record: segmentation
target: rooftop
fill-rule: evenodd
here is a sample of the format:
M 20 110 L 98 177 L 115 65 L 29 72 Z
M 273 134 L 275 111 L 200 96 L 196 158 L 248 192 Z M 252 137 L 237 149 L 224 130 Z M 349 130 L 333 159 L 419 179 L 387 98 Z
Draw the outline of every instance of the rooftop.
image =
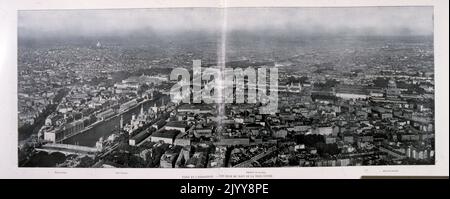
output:
M 172 139 L 176 137 L 180 132 L 181 131 L 175 130 L 160 130 L 155 132 L 150 136 L 154 137 L 165 138 L 170 138 Z

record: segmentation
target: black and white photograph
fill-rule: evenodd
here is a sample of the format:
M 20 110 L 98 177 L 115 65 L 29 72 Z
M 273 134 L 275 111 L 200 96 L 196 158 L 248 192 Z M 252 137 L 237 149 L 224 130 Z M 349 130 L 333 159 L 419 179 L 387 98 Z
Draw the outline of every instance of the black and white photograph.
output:
M 119 9 L 19 10 L 17 20 L 17 67 L 18 167 L 121 168 L 158 168 L 287 167 L 338 167 L 392 165 L 434 165 L 436 160 L 435 139 L 435 86 L 433 6 L 376 6 L 372 7 L 207 8 L 139 8 Z
M 20 0 L 8 2 L 0 0 L 0 134 L 0 179 L 161 179 L 149 184 L 128 180 L 124 183 L 137 190 L 149 187 L 158 193 L 171 192 L 170 197 L 246 197 L 271 198 L 275 195 L 317 191 L 317 187 L 330 187 L 330 193 L 351 191 L 323 182 L 308 182 L 298 179 L 448 179 L 449 92 L 448 2 L 440 0 L 377 1 L 361 0 L 173 0 L 169 1 L 139 0 L 122 1 L 118 0 Z M 114 183 L 86 183 L 73 186 L 85 191 L 95 186 L 99 190 L 114 189 L 128 196 L 129 192 Z M 414 195 L 424 192 L 439 194 L 441 189 L 431 183 L 424 183 L 417 189 L 410 182 L 401 184 Z M 384 183 L 376 190 L 370 182 L 354 186 L 390 193 L 390 189 L 404 189 L 391 183 Z M 13 183 L 13 187 L 30 187 L 29 193 L 41 192 L 38 186 Z M 41 184 L 59 191 L 69 183 Z

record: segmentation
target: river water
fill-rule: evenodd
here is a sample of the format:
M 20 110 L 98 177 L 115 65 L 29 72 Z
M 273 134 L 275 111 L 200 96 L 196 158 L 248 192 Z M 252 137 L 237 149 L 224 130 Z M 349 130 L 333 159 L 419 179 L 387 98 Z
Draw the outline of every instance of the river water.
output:
M 95 125 L 94 127 L 84 132 L 71 137 L 63 141 L 64 144 L 69 144 L 85 146 L 91 147 L 95 147 L 96 142 L 102 137 L 105 139 L 113 133 L 118 131 L 120 126 L 120 120 L 121 116 L 119 114 L 108 120 Z M 155 95 L 155 99 L 145 102 L 142 105 L 145 112 L 156 103 L 157 106 L 160 106 L 163 98 L 166 105 L 169 99 L 168 96 L 163 96 Z M 122 113 L 124 125 L 130 122 L 133 114 L 138 115 L 141 109 L 141 105 L 138 106 L 131 109 L 126 112 Z

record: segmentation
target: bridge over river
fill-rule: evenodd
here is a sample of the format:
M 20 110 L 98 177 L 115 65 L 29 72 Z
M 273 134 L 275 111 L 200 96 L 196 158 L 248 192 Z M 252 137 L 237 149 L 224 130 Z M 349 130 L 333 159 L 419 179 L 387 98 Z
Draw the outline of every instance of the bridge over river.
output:
M 93 147 L 80 146 L 76 145 L 64 144 L 57 144 L 49 143 L 37 148 L 35 148 L 35 150 L 40 151 L 44 151 L 49 153 L 58 152 L 62 153 L 66 155 L 76 154 L 77 155 L 84 155 L 93 156 L 98 152 L 97 148 Z

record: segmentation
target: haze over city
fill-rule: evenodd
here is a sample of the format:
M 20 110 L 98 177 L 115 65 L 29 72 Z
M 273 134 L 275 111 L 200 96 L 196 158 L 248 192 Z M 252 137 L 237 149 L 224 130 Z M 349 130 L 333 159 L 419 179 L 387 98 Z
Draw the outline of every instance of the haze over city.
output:
M 223 22 L 228 32 L 240 31 L 256 34 L 262 32 L 266 34 L 323 35 L 376 35 L 380 36 L 399 35 L 431 35 L 433 31 L 433 7 L 358 7 L 356 8 L 229 8 L 225 9 L 213 8 L 150 9 L 87 10 L 19 11 L 18 23 L 19 37 L 40 38 L 59 36 L 93 37 L 112 36 L 129 36 L 136 35 L 141 36 L 182 34 L 186 32 L 215 33 L 222 31 Z M 226 20 L 222 17 L 221 12 L 227 12 Z

